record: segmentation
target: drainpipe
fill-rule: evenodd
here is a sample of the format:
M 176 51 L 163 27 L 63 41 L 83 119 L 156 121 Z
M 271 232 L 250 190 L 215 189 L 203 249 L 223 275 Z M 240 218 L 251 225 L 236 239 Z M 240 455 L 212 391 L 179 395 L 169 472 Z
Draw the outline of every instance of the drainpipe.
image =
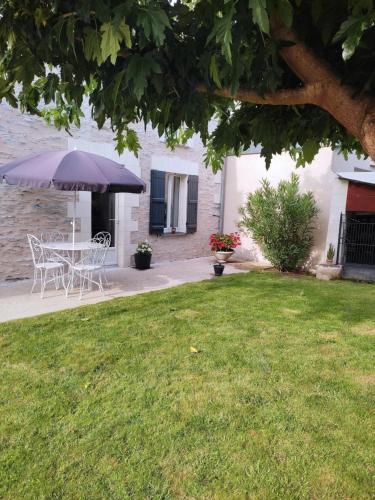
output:
M 223 233 L 224 214 L 225 202 L 225 188 L 226 184 L 227 164 L 227 157 L 225 157 L 224 163 L 222 169 L 221 179 L 220 196 L 220 205 L 219 226 L 219 233 Z

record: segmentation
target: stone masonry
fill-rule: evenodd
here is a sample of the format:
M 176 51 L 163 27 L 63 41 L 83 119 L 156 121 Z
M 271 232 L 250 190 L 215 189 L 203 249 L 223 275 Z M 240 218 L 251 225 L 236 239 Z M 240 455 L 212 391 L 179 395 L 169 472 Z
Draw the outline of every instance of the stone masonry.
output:
M 147 192 L 140 196 L 139 208 L 133 208 L 132 219 L 138 222 L 138 231 L 131 232 L 131 241 L 135 246 L 140 241 L 148 239 L 154 248 L 153 261 L 165 261 L 192 258 L 209 254 L 208 237 L 211 232 L 218 230 L 220 209 L 220 176 L 215 176 L 203 165 L 203 147 L 197 138 L 193 147 L 179 147 L 173 152 L 168 150 L 155 131 L 148 129 L 145 133 L 143 125 L 139 124 L 136 128 L 142 147 L 139 157 L 142 177 L 147 184 Z M 25 235 L 29 232 L 38 236 L 44 231 L 58 230 L 64 233 L 71 233 L 70 219 L 67 215 L 68 202 L 72 201 L 73 193 L 51 190 L 34 190 L 26 188 L 18 188 L 0 184 L 0 280 L 30 277 L 32 272 L 32 265 L 30 252 Z M 155 155 L 166 155 L 199 163 L 198 229 L 196 233 L 188 235 L 171 235 L 158 237 L 149 235 L 149 192 L 151 157 Z M 50 127 L 40 118 L 22 114 L 3 103 L 0 107 L 1 118 L 0 125 L 0 165 L 15 158 L 43 151 L 68 148 L 68 133 Z M 93 121 L 87 118 L 82 121 L 81 129 L 72 130 L 73 138 L 94 142 L 114 144 L 111 130 L 106 125 L 100 132 Z
M 138 133 L 142 147 L 140 158 L 142 177 L 147 184 L 147 191 L 145 195 L 140 196 L 140 207 L 133 210 L 133 219 L 138 220 L 138 231 L 132 234 L 132 243 L 147 239 L 152 245 L 154 251 L 153 260 L 158 261 L 170 261 L 209 255 L 208 238 L 210 233 L 217 231 L 219 226 L 220 206 L 218 192 L 220 185 L 210 169 L 205 168 L 203 161 L 203 148 L 199 140 L 193 148 L 183 147 L 176 148 L 174 152 L 169 151 L 158 137 L 155 131 L 145 132 L 139 129 Z M 180 235 L 166 235 L 158 236 L 149 234 L 149 221 L 151 157 L 156 154 L 172 156 L 199 163 L 198 219 L 197 232 L 192 234 Z

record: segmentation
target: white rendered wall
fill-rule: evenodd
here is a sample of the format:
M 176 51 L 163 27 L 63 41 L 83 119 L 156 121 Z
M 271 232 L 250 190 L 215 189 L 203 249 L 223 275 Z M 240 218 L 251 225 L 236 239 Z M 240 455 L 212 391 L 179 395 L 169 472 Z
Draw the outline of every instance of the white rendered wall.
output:
M 358 159 L 355 154 L 349 154 L 347 161 L 344 156 L 335 151 L 332 158 L 332 170 L 335 172 L 348 172 L 348 171 L 352 172 L 355 168 L 359 168 L 364 170 L 373 171 L 370 165 L 374 162 L 369 158 L 364 158 L 363 156 Z
M 346 204 L 348 187 L 349 183 L 347 180 L 336 178 L 333 185 L 330 208 L 329 213 L 329 221 L 326 240 L 325 255 L 331 242 L 334 247 L 337 252 L 337 247 L 339 234 L 340 224 L 340 216 L 343 212 L 344 215 L 346 211 Z
M 333 151 L 328 148 L 322 148 L 312 163 L 304 168 L 295 169 L 295 163 L 289 155 L 285 153 L 274 157 L 268 171 L 266 170 L 265 161 L 259 154 L 251 154 L 238 157 L 228 157 L 226 164 L 226 176 L 224 206 L 223 231 L 228 232 L 238 231 L 239 213 L 240 207 L 245 204 L 248 193 L 256 190 L 260 185 L 260 181 L 264 178 L 269 180 L 274 187 L 283 179 L 289 179 L 292 172 L 300 176 L 300 185 L 303 192 L 312 191 L 319 207 L 320 211 L 317 221 L 314 239 L 315 240 L 310 265 L 323 261 L 325 253 L 332 187 L 335 183 L 336 176 L 331 169 Z M 267 263 L 260 250 L 250 236 L 241 233 L 242 245 L 236 252 L 238 257 L 254 261 L 263 264 Z

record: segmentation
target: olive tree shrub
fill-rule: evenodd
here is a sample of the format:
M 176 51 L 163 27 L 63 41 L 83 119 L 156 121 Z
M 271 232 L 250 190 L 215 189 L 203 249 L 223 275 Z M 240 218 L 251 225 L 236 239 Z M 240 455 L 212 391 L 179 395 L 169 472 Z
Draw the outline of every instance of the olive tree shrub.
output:
M 243 231 L 251 236 L 260 247 L 265 257 L 278 269 L 282 271 L 290 271 L 300 268 L 309 258 L 313 242 L 314 223 L 319 210 L 312 192 L 300 193 L 299 178 L 296 174 L 292 174 L 290 180 L 280 182 L 276 188 L 272 187 L 268 180 L 262 179 L 260 188 L 248 195 L 247 202 L 241 209 L 241 216 L 240 226 Z

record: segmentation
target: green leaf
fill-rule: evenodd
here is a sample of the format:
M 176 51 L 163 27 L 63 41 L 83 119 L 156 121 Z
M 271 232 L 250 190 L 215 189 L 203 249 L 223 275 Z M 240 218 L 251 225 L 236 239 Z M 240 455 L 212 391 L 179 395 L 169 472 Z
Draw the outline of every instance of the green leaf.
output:
M 307 139 L 304 143 L 302 147 L 304 162 L 311 163 L 318 152 L 320 147 L 319 143 L 312 139 Z
M 120 86 L 125 73 L 125 70 L 123 70 L 116 74 L 116 75 L 113 82 L 113 88 L 112 95 L 114 107 L 116 104 L 117 98 Z
M 128 25 L 123 21 L 122 22 L 119 27 L 119 33 L 121 34 L 122 38 L 124 41 L 127 48 L 131 48 L 132 44 L 130 29 Z
M 115 34 L 111 22 L 107 22 L 102 25 L 100 29 L 102 33 L 101 46 L 101 54 L 104 61 L 110 56 L 111 63 L 115 64 L 117 57 L 118 52 L 120 48 L 119 38 Z
M 122 20 L 120 24 L 116 27 L 112 22 L 107 22 L 103 24 L 100 29 L 102 33 L 101 46 L 101 54 L 104 62 L 109 57 L 112 64 L 116 63 L 118 53 L 120 49 L 120 44 L 123 40 L 128 48 L 131 48 L 131 43 L 130 30 L 128 25 Z
M 75 42 L 75 26 L 76 22 L 73 16 L 69 18 L 67 23 L 66 26 L 66 33 L 69 44 L 74 48 Z
M 157 46 L 161 46 L 164 42 L 165 38 L 165 32 L 166 28 L 171 28 L 169 20 L 167 15 L 164 10 L 156 6 L 151 5 L 144 8 L 140 9 L 137 20 L 137 25 L 142 27 L 145 38 L 149 40 L 153 39 Z
M 37 27 L 39 28 L 43 26 L 46 26 L 48 17 L 48 11 L 44 9 L 39 7 L 40 8 L 35 9 L 34 16 L 35 22 Z
M 289 0 L 278 0 L 277 10 L 281 20 L 286 26 L 290 28 L 292 26 L 293 18 L 293 9 L 291 4 Z
M 258 25 L 261 31 L 269 35 L 269 20 L 266 8 L 266 0 L 249 0 L 249 6 L 252 11 L 253 22 Z
M 370 16 L 351 17 L 342 23 L 339 30 L 335 35 L 332 42 L 336 42 L 343 39 L 342 47 L 343 50 L 342 55 L 344 60 L 347 60 L 351 58 L 359 44 L 365 31 L 375 25 L 375 14 Z
M 122 154 L 125 149 L 127 149 L 132 152 L 133 152 L 136 157 L 138 156 L 138 152 L 140 148 L 140 144 L 136 132 L 128 127 L 121 124 L 116 131 L 116 135 L 115 139 L 116 143 L 116 149 L 119 154 Z
M 210 75 L 212 79 L 218 88 L 222 88 L 222 87 L 219 76 L 217 65 L 216 55 L 214 53 L 211 58 L 210 65 Z
M 137 54 L 130 58 L 126 72 L 125 79 L 127 83 L 131 82 L 133 86 L 133 90 L 137 100 L 140 100 L 144 93 L 147 86 L 148 81 L 148 77 L 153 73 L 161 74 L 162 72 L 161 68 L 158 62 L 153 58 L 152 54 L 147 54 L 144 56 Z
M 99 33 L 94 29 L 90 27 L 84 27 L 84 52 L 85 58 L 89 61 L 93 60 L 97 60 L 98 64 L 102 64 L 100 63 L 103 62 L 101 49 L 100 45 L 101 37 Z
M 214 27 L 207 39 L 207 44 L 213 39 L 215 39 L 217 43 L 221 45 L 221 51 L 224 56 L 229 64 L 233 63 L 232 62 L 231 46 L 232 42 L 232 26 L 233 16 L 235 12 L 234 4 L 232 4 L 229 9 L 222 17 L 218 17 L 215 21 Z

